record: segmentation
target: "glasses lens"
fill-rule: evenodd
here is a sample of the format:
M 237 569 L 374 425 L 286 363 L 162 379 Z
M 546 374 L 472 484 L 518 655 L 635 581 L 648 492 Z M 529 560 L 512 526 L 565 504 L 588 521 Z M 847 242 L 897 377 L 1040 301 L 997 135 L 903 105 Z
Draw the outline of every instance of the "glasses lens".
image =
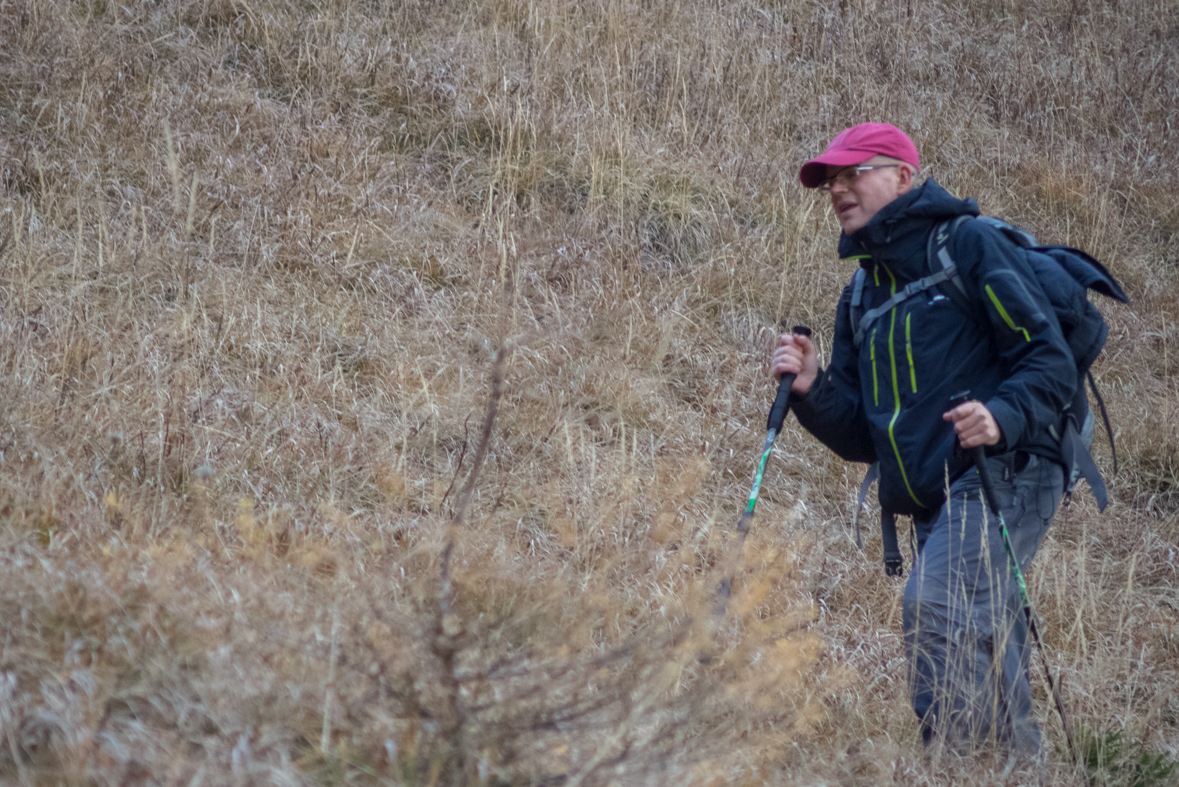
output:
M 856 180 L 859 174 L 859 167 L 850 167 L 839 172 L 833 176 L 828 178 L 820 184 L 819 189 L 825 192 L 829 192 L 833 186 L 838 185 L 846 187 Z

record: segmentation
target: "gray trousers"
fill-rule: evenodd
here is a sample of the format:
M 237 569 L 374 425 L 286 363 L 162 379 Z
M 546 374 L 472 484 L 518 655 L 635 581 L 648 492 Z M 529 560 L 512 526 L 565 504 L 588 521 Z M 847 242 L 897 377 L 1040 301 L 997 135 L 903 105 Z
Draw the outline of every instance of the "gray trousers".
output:
M 992 738 L 1021 754 L 1034 755 L 1040 748 L 1040 732 L 1033 717 L 1028 672 L 1030 649 L 1027 625 L 997 522 L 986 507 L 977 470 L 973 468 L 951 485 L 947 503 L 927 522 L 914 521 L 918 553 L 903 596 L 903 622 L 912 706 L 922 724 L 923 739 L 929 744 L 940 741 L 963 753 Z M 1063 469 L 1053 462 L 1027 454 L 1009 454 L 987 459 L 1013 547 L 1024 572 L 1028 568 L 1057 508 L 1063 490 Z

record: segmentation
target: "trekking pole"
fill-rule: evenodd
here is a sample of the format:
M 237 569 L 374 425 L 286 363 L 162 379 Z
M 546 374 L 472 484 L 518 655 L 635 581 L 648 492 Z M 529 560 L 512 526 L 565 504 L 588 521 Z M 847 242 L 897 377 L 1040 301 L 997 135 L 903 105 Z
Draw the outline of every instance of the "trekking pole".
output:
M 1037 618 L 1031 605 L 1024 576 L 1012 544 L 1002 511 L 998 503 L 993 482 L 985 460 L 985 448 L 981 445 L 968 449 L 979 474 L 986 503 L 997 519 L 1002 541 L 1008 556 L 1010 567 L 1016 581 L 1023 611 L 1034 643 L 1040 654 L 1043 664 L 1046 681 L 1062 723 L 1066 740 L 1074 765 L 1080 770 L 1085 784 L 1089 785 L 1088 774 L 1082 763 L 1074 741 L 1057 682 L 1053 678 L 1038 629 Z M 971 401 L 969 391 L 963 391 L 951 397 L 950 403 L 953 408 Z
M 790 389 L 797 375 L 786 373 L 781 376 L 776 396 L 768 417 L 767 426 L 767 434 L 755 475 L 747 507 L 740 517 L 736 528 L 737 542 L 734 548 L 734 554 L 739 555 L 751 524 L 761 485 L 765 468 L 776 438 L 781 430 L 788 410 Z M 729 575 L 722 582 L 717 612 L 723 612 L 731 590 L 733 566 Z M 798 325 L 791 328 L 794 335 L 809 337 L 812 332 L 807 326 Z

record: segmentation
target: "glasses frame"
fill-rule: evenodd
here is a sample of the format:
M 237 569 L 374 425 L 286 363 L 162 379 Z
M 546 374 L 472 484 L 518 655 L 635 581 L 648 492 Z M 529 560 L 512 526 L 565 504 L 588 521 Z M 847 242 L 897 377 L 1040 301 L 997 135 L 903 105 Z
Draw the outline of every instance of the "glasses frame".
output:
M 897 168 L 901 164 L 878 164 L 876 165 L 859 165 L 843 169 L 820 183 L 817 188 L 823 192 L 830 192 L 833 186 L 838 183 L 848 187 L 853 183 L 865 172 L 878 169 Z

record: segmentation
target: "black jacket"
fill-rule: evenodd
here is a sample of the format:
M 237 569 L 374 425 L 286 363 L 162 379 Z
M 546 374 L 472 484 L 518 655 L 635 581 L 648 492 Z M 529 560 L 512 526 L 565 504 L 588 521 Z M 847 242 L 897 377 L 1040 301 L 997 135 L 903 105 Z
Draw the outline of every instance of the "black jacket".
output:
M 1077 369 L 1052 308 L 1031 269 L 1001 232 L 981 222 L 967 221 L 955 233 L 949 248 L 970 298 L 984 306 L 990 325 L 983 325 L 934 290 L 910 299 L 877 320 L 856 350 L 849 314 L 851 284 L 845 289 L 838 304 L 831 362 L 805 397 L 796 398 L 792 406 L 801 424 L 846 461 L 880 462 L 880 501 L 884 509 L 901 514 L 923 513 L 942 505 L 945 487 L 969 466 L 969 458 L 955 453 L 953 425 L 942 418 L 953 394 L 968 389 L 972 397 L 985 403 L 1003 432 L 1002 451 L 1024 451 L 1059 459 L 1059 443 L 1049 432 L 1060 427 L 1063 410 L 1074 397 Z M 867 273 L 861 309 L 870 310 L 910 282 L 929 274 L 925 253 L 930 232 L 939 223 L 963 214 L 979 215 L 976 201 L 955 199 L 934 181 L 930 180 L 881 209 L 864 228 L 840 238 L 840 258 L 858 260 Z

